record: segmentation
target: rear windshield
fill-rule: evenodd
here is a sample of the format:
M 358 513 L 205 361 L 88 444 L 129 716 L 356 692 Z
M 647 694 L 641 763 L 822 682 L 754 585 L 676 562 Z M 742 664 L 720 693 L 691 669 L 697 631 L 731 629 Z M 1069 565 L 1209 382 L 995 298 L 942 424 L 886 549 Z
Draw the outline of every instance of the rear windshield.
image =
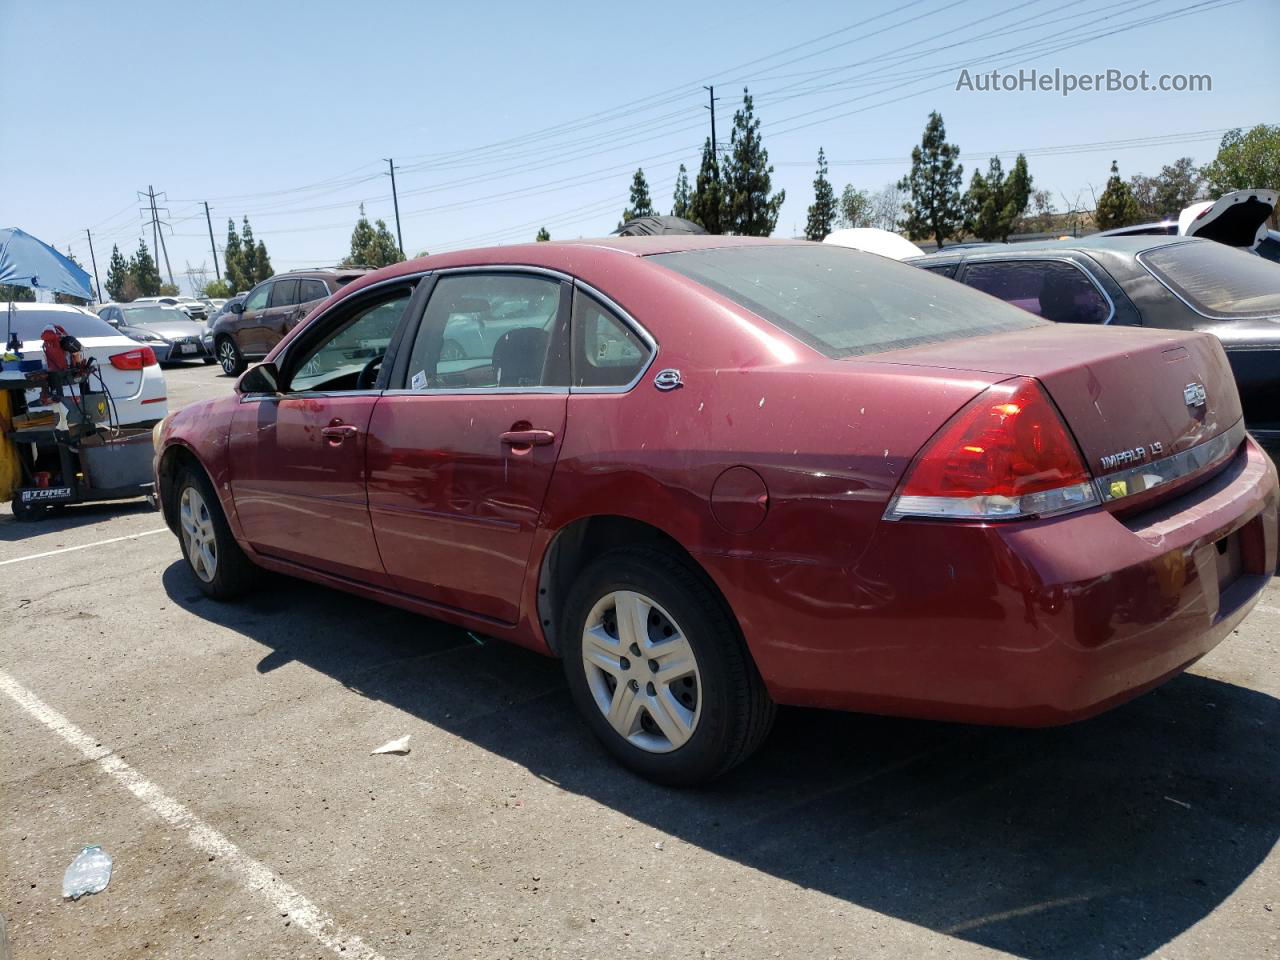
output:
M 1280 316 L 1280 265 L 1254 254 L 1210 240 L 1172 244 L 1145 251 L 1138 256 L 1139 261 L 1154 275 L 1199 313 L 1214 319 L 1236 319 Z
M 1045 321 L 950 280 L 892 260 L 832 245 L 807 244 L 742 246 L 656 255 L 651 259 L 727 297 L 829 357 L 838 358 L 1044 325 Z
M 55 324 L 62 326 L 68 334 L 77 338 L 116 337 L 120 336 L 112 326 L 97 316 L 79 312 L 51 310 L 30 310 L 18 309 L 12 313 L 12 329 L 25 342 L 39 339 L 43 331 L 48 327 Z M 0 303 L 0 332 L 7 334 L 9 327 L 9 314 L 4 305 Z

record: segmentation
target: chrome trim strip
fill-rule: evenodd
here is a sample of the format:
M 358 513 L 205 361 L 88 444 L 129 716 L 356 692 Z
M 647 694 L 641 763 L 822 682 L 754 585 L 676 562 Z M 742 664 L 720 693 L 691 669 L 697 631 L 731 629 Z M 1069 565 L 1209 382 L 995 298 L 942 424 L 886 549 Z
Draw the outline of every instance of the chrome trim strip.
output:
M 966 258 L 961 262 L 964 266 L 1008 262 L 1020 263 L 1052 261 L 1066 263 L 1083 273 L 1108 304 L 1110 311 L 1108 315 L 1099 325 L 1109 325 L 1116 316 L 1115 303 L 1090 269 L 1082 265 L 1073 258 L 1062 256 L 1037 256 L 1029 253 L 1024 256 L 997 256 L 987 257 L 977 256 Z
M 571 387 L 570 392 L 574 394 L 621 394 L 629 392 L 640 382 L 656 360 L 659 352 L 659 346 L 652 334 L 614 300 L 596 288 L 580 280 L 574 279 L 574 286 L 595 299 L 608 308 L 649 348 L 649 358 L 631 381 L 624 385 L 617 386 Z
M 457 273 L 526 273 L 545 276 L 559 280 L 572 282 L 574 277 L 553 268 L 529 265 L 507 264 L 491 264 L 489 265 L 468 265 L 438 268 L 431 271 L 439 276 L 444 276 Z
M 1131 467 L 1096 478 L 1095 484 L 1102 503 L 1112 503 L 1150 490 L 1194 473 L 1225 460 L 1237 450 L 1245 438 L 1246 432 L 1243 419 L 1228 430 L 1191 448 L 1165 458 Z
M 400 388 L 388 389 L 380 393 L 386 397 L 409 396 L 486 395 L 569 394 L 570 388 L 566 386 L 540 386 L 536 387 L 493 387 L 420 389 Z

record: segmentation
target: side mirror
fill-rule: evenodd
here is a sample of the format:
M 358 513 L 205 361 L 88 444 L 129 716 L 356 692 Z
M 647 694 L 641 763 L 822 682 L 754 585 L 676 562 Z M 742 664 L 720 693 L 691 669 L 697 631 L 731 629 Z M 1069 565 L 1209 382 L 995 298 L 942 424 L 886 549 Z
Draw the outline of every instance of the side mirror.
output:
M 265 362 L 247 370 L 238 380 L 235 386 L 236 392 L 243 396 L 248 395 L 276 395 L 279 391 L 279 372 L 275 363 Z
M 230 304 L 229 309 L 232 313 L 239 314 L 244 314 L 244 301 L 237 301 Z

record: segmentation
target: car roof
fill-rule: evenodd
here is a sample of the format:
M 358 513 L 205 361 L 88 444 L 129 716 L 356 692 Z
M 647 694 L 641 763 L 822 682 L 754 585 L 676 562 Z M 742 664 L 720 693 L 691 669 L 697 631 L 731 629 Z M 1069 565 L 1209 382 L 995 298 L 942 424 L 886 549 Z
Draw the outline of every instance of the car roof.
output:
M 1105 236 L 1098 233 L 1085 237 L 1023 242 L 989 247 L 975 248 L 955 251 L 961 256 L 986 254 L 998 249 L 1001 255 L 1015 256 L 1050 251 L 1074 250 L 1108 252 L 1133 256 L 1144 251 L 1173 244 L 1203 242 L 1196 238 L 1159 235 Z M 948 247 L 939 251 L 908 261 L 916 263 L 945 259 L 952 255 Z
M 32 312 L 39 311 L 86 314 L 96 316 L 92 311 L 75 305 L 50 303 L 30 302 L 15 302 L 11 303 L 15 310 L 21 312 Z M 9 308 L 8 302 L 0 304 L 0 315 Z

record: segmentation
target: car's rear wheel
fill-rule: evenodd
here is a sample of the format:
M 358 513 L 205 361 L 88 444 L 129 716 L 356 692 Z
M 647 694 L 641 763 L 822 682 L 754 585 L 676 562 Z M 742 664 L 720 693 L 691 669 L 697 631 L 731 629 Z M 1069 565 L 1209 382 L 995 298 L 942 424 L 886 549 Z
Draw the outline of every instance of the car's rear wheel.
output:
M 573 699 L 594 733 L 625 766 L 654 781 L 675 785 L 697 784 L 718 777 L 747 758 L 760 745 L 771 726 L 774 708 L 733 620 L 702 575 L 673 553 L 646 547 L 611 550 L 592 563 L 577 580 L 566 602 L 563 662 Z
M 203 472 L 189 467 L 180 474 L 175 494 L 177 516 L 182 553 L 202 592 L 216 600 L 230 600 L 246 591 L 251 581 L 254 566 L 235 541 L 217 497 Z
M 245 371 L 247 363 L 242 353 L 232 338 L 225 336 L 218 340 L 216 348 L 216 359 L 226 375 L 237 376 Z

